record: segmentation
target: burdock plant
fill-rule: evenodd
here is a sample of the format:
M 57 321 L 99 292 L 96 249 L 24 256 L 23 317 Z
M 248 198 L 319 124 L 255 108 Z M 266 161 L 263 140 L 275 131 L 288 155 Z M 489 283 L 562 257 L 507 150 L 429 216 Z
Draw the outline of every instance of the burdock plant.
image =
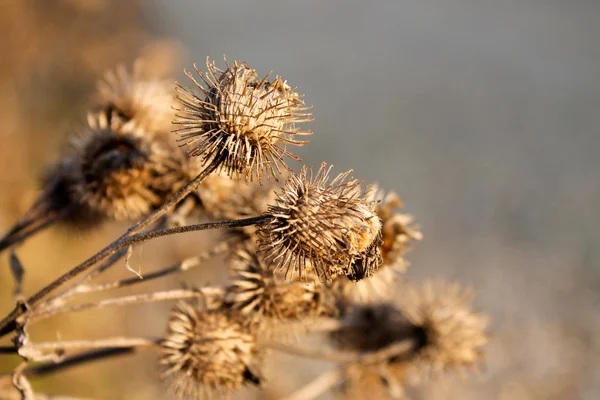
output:
M 400 209 L 402 202 L 394 192 L 385 195 L 373 185 L 365 187 L 347 171 L 334 176 L 325 162 L 316 169 L 304 165 L 297 174 L 287 166 L 287 158 L 300 161 L 288 147 L 306 145 L 305 135 L 313 134 L 300 125 L 311 119 L 301 95 L 281 77 L 262 76 L 244 62 L 225 63 L 223 70 L 208 59 L 205 70 L 187 74 L 194 88 L 166 86 L 165 81 L 142 76 L 136 66 L 131 74 L 121 67 L 107 74 L 99 85 L 100 98 L 81 133 L 73 138 L 71 146 L 45 176 L 43 191 L 31 208 L 2 239 L 1 249 L 12 247 L 11 266 L 17 284 L 15 309 L 0 321 L 0 335 L 13 334 L 13 345 L 0 348 L 2 354 L 19 354 L 24 361 L 12 373 L 11 382 L 24 399 L 35 398 L 29 379 L 95 360 L 149 349 L 157 351 L 161 376 L 179 399 L 228 397 L 248 386 L 263 388 L 270 378 L 263 366 L 273 351 L 336 362 L 337 366 L 285 398 L 311 399 L 330 389 L 350 397 L 356 388 L 370 388 L 379 395 L 399 399 L 408 385 L 421 384 L 436 373 L 478 365 L 486 340 L 487 317 L 471 310 L 468 297 L 456 286 L 426 283 L 423 287 L 405 282 L 402 275 L 408 264 L 404 257 L 411 242 L 423 239 L 420 231 Z M 104 220 L 133 220 L 133 226 L 107 246 L 27 298 L 19 292 L 24 269 L 13 247 L 56 220 L 70 226 L 95 225 Z M 62 314 L 105 307 L 178 300 L 165 323 L 164 337 L 120 337 L 89 340 L 34 342 L 28 333 L 36 321 Z M 97 282 L 98 278 L 130 253 L 135 245 L 163 236 L 210 229 L 223 230 L 209 250 L 144 274 Z M 226 281 L 209 286 L 189 281 L 187 287 L 125 296 L 107 295 L 113 290 L 196 269 L 219 254 L 228 273 Z M 306 336 L 324 335 L 323 348 L 303 345 Z M 188 224 L 197 217 L 209 222 Z

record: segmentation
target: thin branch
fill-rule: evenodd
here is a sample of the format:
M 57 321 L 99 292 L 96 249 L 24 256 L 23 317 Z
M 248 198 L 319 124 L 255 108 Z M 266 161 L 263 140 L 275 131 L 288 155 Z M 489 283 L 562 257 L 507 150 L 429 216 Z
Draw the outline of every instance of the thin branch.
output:
M 85 310 L 102 308 L 112 306 L 121 306 L 135 304 L 156 302 L 188 298 L 203 297 L 207 295 L 213 295 L 222 293 L 222 289 L 214 287 L 206 287 L 197 289 L 178 289 L 133 295 L 106 299 L 94 302 L 73 305 L 61 307 L 46 308 L 41 310 L 31 311 L 27 318 L 27 324 L 40 319 L 47 318 L 60 314 L 83 311 Z
M 222 158 L 217 156 L 200 174 L 166 201 L 163 205 L 141 221 L 135 224 L 123 235 L 118 239 L 93 256 L 69 271 L 65 273 L 30 297 L 25 303 L 34 306 L 62 285 L 84 272 L 90 269 L 94 265 L 118 251 L 120 249 L 119 244 L 132 235 L 145 229 L 150 226 L 190 193 L 197 188 L 202 181 L 220 165 Z M 0 337 L 14 331 L 17 327 L 16 319 L 25 313 L 24 308 L 17 305 L 0 323 Z
M 22 374 L 29 378 L 41 377 L 66 370 L 70 368 L 96 361 L 132 354 L 139 350 L 144 350 L 151 349 L 154 345 L 142 346 L 122 346 L 118 347 L 108 347 L 96 348 L 92 350 L 88 350 L 71 356 L 64 356 L 55 361 L 48 361 L 27 367 Z M 0 375 L 0 379 L 4 378 Z
M 268 342 L 262 345 L 286 353 L 308 358 L 344 364 L 357 363 L 371 364 L 385 361 L 394 357 L 409 357 L 414 351 L 416 345 L 413 339 L 406 339 L 399 342 L 394 343 L 375 352 L 351 353 L 336 351 L 324 351 L 321 349 L 313 349 L 274 342 Z
M 114 337 L 114 338 L 95 340 L 55 341 L 57 342 L 29 343 L 18 349 L 18 354 L 27 361 L 40 362 L 52 362 L 58 364 L 62 363 L 65 358 L 65 352 L 71 350 L 95 350 L 102 349 L 152 347 L 157 345 L 160 341 L 159 339 L 120 337 Z
M 148 347 L 155 346 L 161 339 L 121 337 L 114 337 L 114 338 L 94 340 L 83 340 L 63 341 L 32 343 L 25 345 L 19 349 L 19 354 L 27 357 L 28 354 L 40 353 L 45 351 L 62 352 L 68 350 L 119 348 Z
M 91 280 L 96 276 L 100 274 L 124 257 L 127 252 L 127 249 L 121 249 L 95 268 L 87 273 L 76 283 L 62 291 L 55 294 L 39 305 L 42 306 L 50 305 L 54 306 L 65 303 L 69 299 L 78 293 L 78 289 L 86 282 Z
M 179 272 L 187 271 L 196 267 L 200 266 L 202 262 L 225 252 L 230 248 L 230 242 L 221 242 L 214 248 L 198 256 L 186 258 L 182 261 L 165 268 L 160 269 L 144 275 L 142 279 L 135 277 L 104 283 L 92 285 L 81 285 L 74 290 L 73 294 L 79 294 L 96 292 L 125 287 L 146 282 L 172 274 Z
M 0 354 L 12 354 L 17 353 L 18 348 L 14 346 L 0 346 Z
M 155 238 L 177 234 L 191 232 L 206 230 L 242 227 L 266 223 L 274 217 L 270 215 L 266 214 L 260 216 L 237 220 L 214 222 L 191 225 L 162 229 L 134 235 L 125 238 L 115 243 L 115 247 L 118 249 L 135 245 Z
M 35 219 L 28 219 L 20 221 L 8 232 L 0 239 L 0 252 L 1 252 L 14 245 L 18 244 L 51 225 L 66 214 L 67 209 L 57 212 L 49 212 L 41 219 L 36 216 Z
M 108 348 L 97 349 L 83 352 L 79 354 L 63 358 L 60 362 L 61 363 L 49 362 L 39 364 L 26 369 L 24 373 L 28 377 L 40 377 L 63 371 L 70 368 L 75 367 L 79 365 L 101 360 L 135 353 L 136 350 L 141 350 L 151 348 L 149 347 L 106 347 Z
M 321 374 L 315 379 L 291 394 L 281 399 L 282 400 L 312 400 L 318 397 L 339 383 L 344 377 L 342 372 L 340 369 L 336 368 Z

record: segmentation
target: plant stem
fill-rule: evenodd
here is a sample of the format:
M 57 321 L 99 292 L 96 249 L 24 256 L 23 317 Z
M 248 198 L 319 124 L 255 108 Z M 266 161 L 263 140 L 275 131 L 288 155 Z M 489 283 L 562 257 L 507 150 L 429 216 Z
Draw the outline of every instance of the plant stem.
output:
M 274 342 L 265 343 L 264 346 L 287 353 L 303 357 L 344 364 L 353 363 L 362 363 L 369 364 L 381 362 L 389 359 L 393 357 L 410 357 L 416 346 L 414 339 L 405 339 L 373 352 L 353 353 L 334 351 L 315 350 L 307 348 Z
M 148 343 L 147 346 L 143 338 L 138 339 L 138 343 L 134 343 L 133 338 L 129 338 L 131 346 L 127 346 L 123 340 L 118 347 L 94 347 L 93 350 L 87 350 L 71 356 L 66 356 L 61 358 L 57 361 L 46 361 L 26 368 L 23 374 L 27 377 L 40 377 L 44 376 L 83 364 L 104 359 L 135 353 L 138 350 L 150 349 L 159 341 L 154 339 L 152 344 Z M 13 354 L 17 354 L 16 347 Z
M 121 249 L 95 268 L 87 272 L 80 280 L 64 290 L 57 293 L 38 305 L 40 306 L 64 304 L 67 300 L 77 294 L 78 289 L 83 283 L 92 279 L 104 271 L 109 268 L 126 255 L 128 249 Z
M 123 235 L 118 239 L 90 258 L 61 276 L 40 290 L 29 298 L 25 303 L 30 307 L 34 306 L 59 287 L 76 276 L 84 272 L 105 258 L 115 253 L 119 249 L 116 245 L 131 235 L 141 231 L 148 227 L 165 214 L 174 206 L 199 186 L 202 181 L 220 165 L 222 158 L 217 156 L 200 174 L 166 201 L 163 205 L 141 221 L 135 224 Z M 25 313 L 26 308 L 18 304 L 0 323 L 0 337 L 14 331 L 17 327 L 16 319 Z
M 27 322 L 31 323 L 37 320 L 51 317 L 60 314 L 75 312 L 112 306 L 121 306 L 134 304 L 147 303 L 180 299 L 201 297 L 209 295 L 220 294 L 223 289 L 212 287 L 205 287 L 197 289 L 178 289 L 133 295 L 106 299 L 94 302 L 73 305 L 61 307 L 46 308 L 41 310 L 33 311 L 29 314 Z
M 343 374 L 340 369 L 336 368 L 321 374 L 316 378 L 301 388 L 297 390 L 288 396 L 284 397 L 282 400 L 311 400 L 316 398 L 340 382 L 343 378 Z
M 45 342 L 32 344 L 28 344 L 19 349 L 19 353 L 30 353 L 28 352 L 37 353 L 47 351 L 61 352 L 66 350 L 95 349 L 120 348 L 147 347 L 155 346 L 161 339 L 122 337 L 114 337 L 114 338 L 94 340 L 81 340 L 67 341 Z
M 24 374 L 28 377 L 40 377 L 44 376 L 83 364 L 90 362 L 134 353 L 137 349 L 146 349 L 150 347 L 139 347 L 131 346 L 129 347 L 109 347 L 87 351 L 68 357 L 64 357 L 59 363 L 51 362 L 47 362 L 39 364 L 25 370 Z
M 72 293 L 72 295 L 96 292 L 125 287 L 150 281 L 171 274 L 179 272 L 187 271 L 200 265 L 204 261 L 223 253 L 230 248 L 230 242 L 224 242 L 220 243 L 214 248 L 198 256 L 187 258 L 168 267 L 160 269 L 144 275 L 142 279 L 135 277 L 118 280 L 110 282 L 92 285 L 91 284 L 78 286 Z

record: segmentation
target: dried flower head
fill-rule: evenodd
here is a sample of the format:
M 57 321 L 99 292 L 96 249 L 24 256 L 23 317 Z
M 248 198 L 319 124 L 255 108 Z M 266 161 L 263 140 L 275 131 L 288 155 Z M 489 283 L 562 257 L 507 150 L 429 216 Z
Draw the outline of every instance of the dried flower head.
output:
M 117 120 L 109 120 L 104 113 L 89 116 L 89 127 L 73 143 L 71 158 L 75 160 L 76 168 L 74 172 L 76 176 L 74 189 L 79 200 L 100 213 L 116 220 L 134 220 L 147 214 L 155 207 L 160 205 L 166 197 L 187 182 L 188 178 L 185 166 L 185 157 L 176 146 L 158 137 L 150 135 L 133 120 L 124 124 Z
M 413 216 L 399 212 L 398 209 L 403 208 L 403 203 L 395 192 L 389 192 L 385 194 L 381 191 L 372 191 L 375 195 L 373 199 L 379 203 L 376 209 L 377 214 L 382 222 L 382 229 L 383 241 L 381 245 L 381 251 L 384 265 L 389 266 L 394 266 L 403 270 L 409 264 L 402 258 L 409 248 L 410 242 L 415 241 L 420 241 L 424 238 L 418 226 L 412 226 Z
M 226 299 L 233 309 L 237 310 L 247 318 L 263 332 L 269 334 L 278 332 L 269 332 L 279 326 L 282 320 L 294 320 L 298 321 L 308 318 L 330 315 L 334 309 L 333 304 L 327 301 L 328 297 L 323 288 L 312 275 L 302 280 L 285 281 L 284 276 L 269 269 L 262 256 L 256 252 L 256 247 L 249 243 L 245 243 L 236 250 L 230 260 L 230 269 L 232 280 Z
M 357 180 L 348 178 L 350 171 L 339 175 L 329 183 L 329 169 L 324 162 L 314 177 L 312 171 L 304 166 L 298 175 L 291 175 L 284 187 L 277 195 L 276 204 L 269 206 L 268 213 L 274 217 L 270 221 L 259 228 L 261 247 L 276 270 L 286 270 L 286 277 L 296 272 L 301 275 L 312 267 L 320 279 L 328 281 L 339 275 L 351 276 L 357 279 L 370 276 L 381 262 L 378 247 L 380 236 L 381 223 L 374 210 L 375 204 L 366 200 Z
M 411 379 L 416 382 L 421 378 L 436 372 L 451 369 L 461 369 L 475 364 L 482 359 L 482 346 L 486 344 L 488 340 L 485 331 L 488 325 L 488 317 L 483 314 L 472 312 L 470 305 L 472 294 L 468 291 L 462 290 L 459 285 L 435 281 L 427 281 L 420 286 L 407 286 L 403 291 L 403 295 L 399 300 L 402 313 L 413 325 L 422 331 L 423 343 L 417 354 L 416 359 L 411 362 L 412 370 Z
M 152 134 L 133 121 L 125 122 L 112 111 L 104 110 L 88 116 L 88 123 L 77 137 L 73 138 L 71 145 L 57 164 L 51 167 L 42 177 L 42 191 L 33 205 L 0 241 L 0 250 L 24 240 L 55 222 L 61 222 L 70 228 L 87 228 L 94 227 L 105 219 L 124 220 L 135 220 L 145 215 L 190 180 L 192 171 L 189 167 L 187 157 L 169 136 Z
M 182 126 L 175 131 L 190 150 L 190 155 L 201 158 L 202 165 L 218 159 L 220 168 L 230 175 L 243 175 L 251 179 L 255 176 L 260 182 L 263 171 L 269 171 L 272 176 L 276 178 L 276 172 L 281 172 L 281 167 L 287 168 L 284 159 L 284 155 L 299 161 L 299 158 L 285 150 L 288 144 L 301 146 L 308 142 L 294 139 L 298 135 L 311 135 L 311 131 L 304 131 L 296 128 L 296 123 L 308 121 L 310 116 L 300 96 L 278 77 L 269 82 L 269 75 L 258 81 L 256 71 L 246 65 L 236 61 L 223 72 L 207 59 L 207 72 L 203 73 L 194 65 L 201 82 L 188 72 L 186 74 L 202 92 L 201 97 L 180 86 L 177 100 L 182 104 L 174 124 Z
M 333 290 L 346 301 L 362 303 L 379 302 L 391 298 L 397 287 L 398 280 L 401 274 L 404 273 L 409 263 L 405 260 L 404 255 L 409 249 L 410 242 L 422 240 L 423 235 L 418 228 L 411 226 L 412 216 L 397 211 L 403 204 L 397 195 L 393 191 L 386 194 L 374 187 L 369 193 L 368 200 L 377 202 L 376 213 L 382 223 L 382 240 L 378 243 L 383 262 L 371 278 L 356 282 L 339 277 L 333 282 Z
M 104 79 L 98 82 L 97 86 L 100 97 L 99 106 L 110 116 L 114 116 L 125 122 L 133 120 L 138 125 L 151 132 L 167 134 L 171 132 L 171 123 L 174 117 L 175 93 L 174 86 L 170 80 L 148 77 L 144 76 L 144 64 L 139 59 L 134 65 L 133 69 L 130 73 L 123 65 L 119 65 L 116 69 L 106 72 Z
M 168 327 L 168 333 L 161 343 L 161 354 L 160 363 L 166 368 L 161 377 L 169 379 L 179 399 L 215 398 L 218 394 L 229 395 L 233 392 L 240 389 L 243 384 L 260 384 L 260 379 L 255 370 L 261 359 L 256 344 L 256 339 L 246 327 L 221 309 L 209 310 L 193 302 L 179 302 L 172 312 Z
M 471 366 L 482 358 L 482 347 L 487 341 L 485 330 L 489 321 L 486 316 L 471 311 L 469 303 L 471 298 L 470 294 L 461 290 L 459 286 L 440 282 L 427 282 L 421 286 L 403 286 L 399 297 L 394 302 L 370 304 L 354 304 L 340 303 L 343 326 L 329 335 L 336 347 L 361 352 L 376 352 L 394 344 L 406 341 L 411 344 L 406 353 L 399 354 L 387 359 L 381 371 L 389 375 L 385 378 L 405 383 L 418 383 L 420 379 L 437 372 Z

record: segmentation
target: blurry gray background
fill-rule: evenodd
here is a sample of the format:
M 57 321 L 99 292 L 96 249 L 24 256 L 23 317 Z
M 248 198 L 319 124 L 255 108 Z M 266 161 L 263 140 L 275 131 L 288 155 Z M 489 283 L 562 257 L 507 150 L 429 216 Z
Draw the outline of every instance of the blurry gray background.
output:
M 493 314 L 493 338 L 485 374 L 467 382 L 441 382 L 426 390 L 425 398 L 448 398 L 447 387 L 453 387 L 452 398 L 523 398 L 596 399 L 600 390 L 599 267 L 600 179 L 600 1 L 517 0 L 268 1 L 189 2 L 154 1 L 151 21 L 160 33 L 180 40 L 189 50 L 190 60 L 203 64 L 205 57 L 243 59 L 259 71 L 278 73 L 306 94 L 306 103 L 314 105 L 313 138 L 301 152 L 306 163 L 315 165 L 324 160 L 335 165 L 337 172 L 353 168 L 357 177 L 398 192 L 422 226 L 425 239 L 410 256 L 413 265 L 409 277 L 443 276 L 475 286 L 477 306 Z

